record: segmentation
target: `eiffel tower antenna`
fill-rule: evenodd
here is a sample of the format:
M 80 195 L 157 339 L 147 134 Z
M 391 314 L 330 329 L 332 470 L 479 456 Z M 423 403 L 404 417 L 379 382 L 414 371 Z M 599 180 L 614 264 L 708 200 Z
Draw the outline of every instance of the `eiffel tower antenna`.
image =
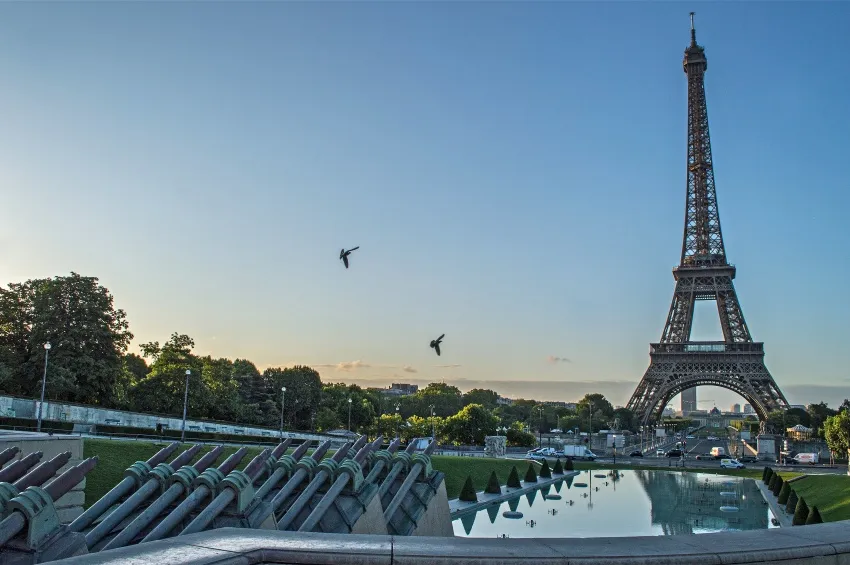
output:
M 627 405 L 645 425 L 657 418 L 673 396 L 697 386 L 718 386 L 736 392 L 749 402 L 764 423 L 770 411 L 788 407 L 787 401 L 764 364 L 763 343 L 753 341 L 734 288 L 736 268 L 727 261 L 721 228 L 715 187 L 704 80 L 707 64 L 704 48 L 696 43 L 694 15 L 691 11 L 691 41 L 684 54 L 683 67 L 688 83 L 687 178 L 685 221 L 680 264 L 673 271 L 676 284 L 673 298 L 660 342 L 650 344 L 650 365 Z M 695 300 L 714 300 L 717 305 L 724 340 L 720 342 L 691 342 L 690 338 Z

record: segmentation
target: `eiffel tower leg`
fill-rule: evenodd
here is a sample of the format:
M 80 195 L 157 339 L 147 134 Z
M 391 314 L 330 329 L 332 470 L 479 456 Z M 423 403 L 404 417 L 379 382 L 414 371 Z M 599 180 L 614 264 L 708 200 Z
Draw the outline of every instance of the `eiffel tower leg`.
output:
M 692 280 L 684 278 L 676 281 L 676 286 L 664 330 L 662 334 L 661 342 L 680 343 L 688 341 L 691 331 L 691 327 L 693 319 L 695 298 L 693 291 Z

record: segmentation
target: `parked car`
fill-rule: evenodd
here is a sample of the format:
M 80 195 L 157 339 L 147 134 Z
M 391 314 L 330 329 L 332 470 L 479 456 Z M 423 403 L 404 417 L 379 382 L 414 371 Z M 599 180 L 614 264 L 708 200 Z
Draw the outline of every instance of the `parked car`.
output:
M 710 441 L 715 441 L 719 440 L 719 438 L 715 436 L 708 436 L 706 439 Z
M 689 435 L 685 437 L 687 438 L 685 439 L 695 439 L 695 436 L 691 435 Z
M 665 452 L 663 449 L 657 449 L 656 452 L 656 456 L 659 457 L 664 457 L 666 453 Z
M 720 464 L 721 468 L 734 469 L 741 469 L 745 468 L 745 465 L 735 459 L 722 459 Z
M 682 457 L 684 452 L 680 449 L 672 449 L 668 451 L 667 450 L 666 457 L 671 458 Z
M 635 450 L 630 453 L 629 452 L 629 457 L 643 457 L 643 455 L 642 451 L 639 450 Z

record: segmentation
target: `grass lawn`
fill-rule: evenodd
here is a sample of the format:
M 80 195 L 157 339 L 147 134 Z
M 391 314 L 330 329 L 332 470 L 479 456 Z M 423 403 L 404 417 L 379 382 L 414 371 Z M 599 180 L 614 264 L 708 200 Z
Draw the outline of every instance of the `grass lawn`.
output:
M 88 474 L 85 491 L 87 508 L 122 480 L 125 469 L 137 461 L 146 460 L 168 443 L 88 439 L 84 440 L 84 457 L 99 456 L 98 465 Z M 467 476 L 471 474 L 476 490 L 481 491 L 486 487 L 491 471 L 495 470 L 501 484 L 505 485 L 512 467 L 516 465 L 521 481 L 525 475 L 530 461 L 448 456 L 432 456 L 432 467 L 445 473 L 447 493 L 450 499 L 458 496 Z M 791 484 L 802 494 L 809 504 L 817 505 L 825 521 L 838 520 L 850 518 L 850 477 L 828 476 L 812 476 Z M 685 468 L 684 471 L 739 476 L 760 479 L 762 475 L 762 468 L 749 468 L 741 470 L 732 470 Z M 616 469 L 666 470 L 683 470 L 664 466 L 631 465 L 618 462 Z M 585 462 L 574 462 L 575 470 L 586 470 L 616 467 L 614 465 Z M 236 468 L 242 470 L 262 449 L 249 446 L 248 453 Z M 226 446 L 215 465 L 220 465 L 227 457 L 238 450 L 236 446 Z M 204 446 L 196 457 L 196 461 L 214 446 Z M 173 460 L 178 454 L 193 444 L 186 443 L 169 460 Z M 781 472 L 782 477 L 786 479 L 802 474 Z M 534 462 L 535 468 L 538 472 L 541 464 Z M 833 482 L 820 483 L 824 478 Z M 555 467 L 552 459 L 550 468 Z
M 791 488 L 800 496 L 804 498 L 809 507 L 817 506 L 822 518 L 826 522 L 850 519 L 850 476 L 844 475 L 809 475 L 790 483 Z
M 85 499 L 86 507 L 91 505 L 104 495 L 122 480 L 125 469 L 137 461 L 145 461 L 170 442 L 160 443 L 93 439 L 85 438 L 83 447 L 84 457 L 98 456 L 99 460 L 94 469 L 86 475 Z M 260 448 L 248 447 L 248 452 L 236 468 L 241 470 L 249 463 L 251 459 L 262 451 Z M 222 454 L 216 462 L 219 466 L 228 456 L 240 449 L 234 446 L 225 446 Z M 170 462 L 193 444 L 182 444 L 166 462 Z M 195 459 L 196 462 L 206 453 L 216 446 L 208 446 L 202 447 Z

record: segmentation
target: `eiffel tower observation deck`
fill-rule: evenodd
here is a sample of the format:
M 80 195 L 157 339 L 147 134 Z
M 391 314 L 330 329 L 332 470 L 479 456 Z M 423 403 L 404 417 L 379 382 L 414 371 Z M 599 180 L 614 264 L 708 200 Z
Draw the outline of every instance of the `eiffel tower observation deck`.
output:
M 746 399 L 763 422 L 770 411 L 787 407 L 788 403 L 764 363 L 763 343 L 753 341 L 733 284 L 737 268 L 728 262 L 722 235 L 714 177 L 704 80 L 707 64 L 704 47 L 697 44 L 693 16 L 691 12 L 691 41 L 684 54 L 683 67 L 688 83 L 687 178 L 685 222 L 680 263 L 673 271 L 676 287 L 660 342 L 650 344 L 650 365 L 627 405 L 644 424 L 659 417 L 660 413 L 673 396 L 696 386 L 712 385 L 732 390 Z M 724 339 L 719 342 L 690 342 L 696 300 L 712 300 L 716 302 Z

